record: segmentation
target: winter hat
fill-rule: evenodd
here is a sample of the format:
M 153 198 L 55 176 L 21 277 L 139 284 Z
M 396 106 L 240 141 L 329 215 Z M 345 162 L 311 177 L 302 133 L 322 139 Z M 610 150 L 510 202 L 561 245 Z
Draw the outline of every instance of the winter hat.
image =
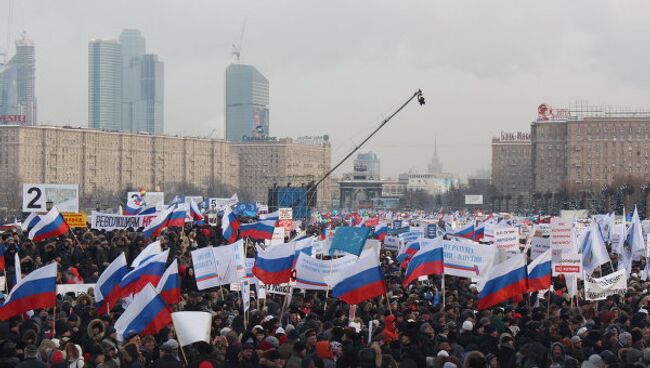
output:
M 462 330 L 467 331 L 472 331 L 473 329 L 473 323 L 471 321 L 467 320 L 463 322 L 462 326 Z

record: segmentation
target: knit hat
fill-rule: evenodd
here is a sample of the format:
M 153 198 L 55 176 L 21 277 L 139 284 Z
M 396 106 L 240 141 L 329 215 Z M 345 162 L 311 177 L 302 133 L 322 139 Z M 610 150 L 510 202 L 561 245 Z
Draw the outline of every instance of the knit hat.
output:
M 624 332 L 619 335 L 619 340 L 621 344 L 626 345 L 630 344 L 632 340 L 632 335 L 628 332 Z
M 457 368 L 457 365 L 451 362 L 445 362 L 442 367 L 443 368 Z
M 472 331 L 473 329 L 473 323 L 471 321 L 467 320 L 463 322 L 462 326 L 462 330 L 468 331 Z
M 63 363 L 65 359 L 64 360 L 63 352 L 59 350 L 54 350 L 51 355 L 49 360 L 51 364 L 59 364 Z
M 602 358 L 599 356 L 601 355 L 593 354 L 589 357 L 588 361 L 593 364 L 597 366 L 601 366 L 603 362 Z

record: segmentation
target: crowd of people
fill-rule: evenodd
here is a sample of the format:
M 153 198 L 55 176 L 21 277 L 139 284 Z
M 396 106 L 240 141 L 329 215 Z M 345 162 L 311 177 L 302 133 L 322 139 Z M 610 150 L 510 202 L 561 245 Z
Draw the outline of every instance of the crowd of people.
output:
M 0 367 L 199 367 L 290 368 L 377 367 L 491 368 L 650 367 L 650 283 L 638 279 L 640 265 L 635 263 L 626 294 L 611 296 L 599 302 L 569 297 L 563 277 L 554 278 L 552 291 L 530 294 L 486 310 L 477 310 L 478 292 L 470 280 L 456 277 L 446 277 L 443 297 L 438 276 L 402 287 L 402 271 L 392 251 L 381 251 L 381 264 L 389 291 L 385 296 L 351 306 L 320 291 L 294 290 L 284 309 L 285 295 L 268 293 L 265 299 L 252 298 L 248 319 L 244 319 L 239 291 L 229 291 L 228 286 L 200 291 L 196 287 L 190 252 L 198 248 L 224 243 L 220 227 L 203 226 L 167 229 L 159 238 L 163 249 L 170 249 L 169 260 L 178 259 L 181 282 L 182 300 L 173 310 L 210 312 L 213 316 L 210 342 L 198 342 L 181 348 L 171 324 L 153 336 L 128 333 L 120 342 L 113 324 L 125 310 L 121 304 L 113 305 L 110 314 L 99 316 L 95 308 L 92 288 L 85 293 L 58 295 L 56 309 L 40 310 L 0 322 Z M 59 268 L 57 284 L 93 284 L 111 261 L 124 252 L 129 264 L 147 244 L 141 232 L 131 230 L 100 231 L 76 229 L 66 236 L 35 244 L 17 229 L 0 234 L 0 245 L 4 254 L 7 289 L 15 282 L 15 259 L 19 259 L 22 274 L 26 274 L 43 265 L 56 262 Z M 307 229 L 309 233 L 320 234 L 322 230 L 318 226 Z M 248 247 L 249 257 L 254 257 L 254 247 Z

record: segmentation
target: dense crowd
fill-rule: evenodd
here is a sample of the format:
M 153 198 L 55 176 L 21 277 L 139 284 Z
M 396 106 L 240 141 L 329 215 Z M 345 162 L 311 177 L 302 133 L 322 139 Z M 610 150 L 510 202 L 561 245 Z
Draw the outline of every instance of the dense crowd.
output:
M 454 277 L 445 278 L 445 296 L 440 289 L 440 276 L 402 288 L 402 272 L 393 252 L 382 250 L 381 263 L 389 289 L 387 295 L 353 306 L 326 296 L 325 292 L 294 290 L 287 307 L 283 308 L 285 296 L 268 292 L 265 299 L 252 298 L 249 320 L 245 321 L 242 311 L 240 293 L 225 287 L 198 291 L 192 267 L 190 251 L 223 242 L 220 227 L 189 226 L 184 229 L 168 229 L 159 238 L 163 249 L 170 249 L 169 262 L 178 258 L 181 278 L 182 300 L 173 310 L 206 311 L 212 314 L 211 343 L 201 342 L 180 348 L 171 324 L 152 337 L 128 333 L 123 342 L 118 342 L 114 323 L 124 310 L 121 304 L 113 306 L 110 314 L 97 317 L 91 288 L 87 293 L 59 295 L 56 309 L 41 310 L 0 323 L 0 367 L 184 367 L 188 361 L 189 367 L 267 367 L 271 368 L 356 367 L 515 368 L 554 367 L 650 367 L 650 306 L 648 294 L 650 283 L 639 279 L 639 264 L 631 275 L 627 294 L 608 297 L 606 301 L 594 302 L 569 297 L 563 277 L 555 278 L 552 292 L 529 295 L 488 310 L 477 310 L 478 292 L 470 280 Z M 54 261 L 59 265 L 57 284 L 94 283 L 110 262 L 124 252 L 129 264 L 148 243 L 139 232 L 130 230 L 108 232 L 78 229 L 68 236 L 37 244 L 33 243 L 17 230 L 0 234 L 0 241 L 5 259 L 8 288 L 14 281 L 14 254 L 18 253 L 23 274 Z M 254 247 L 248 247 L 249 257 L 254 257 Z M 309 232 L 320 234 L 319 228 L 309 228 Z

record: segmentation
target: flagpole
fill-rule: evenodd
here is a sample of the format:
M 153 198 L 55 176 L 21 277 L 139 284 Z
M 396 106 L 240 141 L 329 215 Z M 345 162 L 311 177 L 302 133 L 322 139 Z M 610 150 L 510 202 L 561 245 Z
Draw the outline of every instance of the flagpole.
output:
M 182 355 L 184 359 L 186 367 L 189 364 L 185 353 L 182 345 L 180 344 L 179 344 Z M 174 327 L 174 330 L 177 330 L 174 322 L 172 318 L 172 323 Z
M 446 304 L 446 298 L 445 279 L 445 275 L 443 272 L 441 282 L 442 300 L 443 311 Z

